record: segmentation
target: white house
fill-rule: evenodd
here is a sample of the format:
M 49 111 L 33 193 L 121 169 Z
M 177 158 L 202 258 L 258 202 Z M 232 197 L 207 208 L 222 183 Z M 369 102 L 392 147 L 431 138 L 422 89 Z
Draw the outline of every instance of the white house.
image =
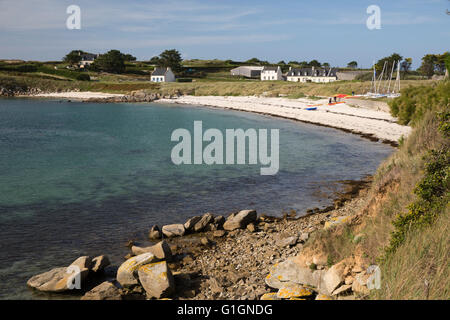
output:
M 270 80 L 272 81 L 279 80 L 283 80 L 283 77 L 281 69 L 278 65 L 278 67 L 270 67 L 266 66 L 262 69 L 261 74 L 261 81 L 266 81 Z
M 291 67 L 287 74 L 287 81 L 300 82 L 306 82 L 327 83 L 337 81 L 337 76 L 336 74 L 337 70 L 333 68 L 316 68 L 313 67 L 309 68 L 293 69 Z
M 165 68 L 161 67 L 156 67 L 154 71 L 152 72 L 151 77 L 151 82 L 175 82 L 175 76 L 170 67 Z
M 89 53 L 81 54 L 79 51 L 79 55 L 81 56 L 81 59 L 79 63 L 79 68 L 82 69 L 83 69 L 90 66 L 95 60 L 95 59 L 99 57 L 99 54 L 93 54 Z

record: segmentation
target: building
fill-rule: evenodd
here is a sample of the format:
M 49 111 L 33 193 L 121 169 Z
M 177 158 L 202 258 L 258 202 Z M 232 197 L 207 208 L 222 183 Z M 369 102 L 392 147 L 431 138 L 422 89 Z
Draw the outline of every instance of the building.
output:
M 312 67 L 310 68 L 304 68 L 298 69 L 290 68 L 287 74 L 287 81 L 300 82 L 306 82 L 327 83 L 337 81 L 337 74 L 336 76 L 337 69 L 333 68 L 318 68 Z
M 175 82 L 175 76 L 170 67 L 165 68 L 163 67 L 156 67 L 152 73 L 151 76 L 151 82 Z
M 279 80 L 283 80 L 283 75 L 280 67 L 279 66 L 275 67 L 270 67 L 264 66 L 261 72 L 261 81 L 266 81 L 270 80 L 272 81 Z
M 84 69 L 85 67 L 89 67 L 95 60 L 95 59 L 99 57 L 99 54 L 96 54 L 87 53 L 83 54 L 79 54 L 81 55 L 81 59 L 78 65 L 80 69 Z
M 236 68 L 235 68 L 230 71 L 232 76 L 240 76 L 248 78 L 256 78 L 256 79 L 260 78 L 261 72 L 262 71 L 264 67 L 260 66 L 241 66 Z

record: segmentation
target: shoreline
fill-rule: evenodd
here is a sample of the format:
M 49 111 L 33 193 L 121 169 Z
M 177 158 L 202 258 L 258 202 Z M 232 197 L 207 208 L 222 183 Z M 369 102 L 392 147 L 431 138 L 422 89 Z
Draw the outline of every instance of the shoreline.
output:
M 113 94 L 97 92 L 89 92 L 69 91 L 67 92 L 30 94 L 26 95 L 15 95 L 19 98 L 53 98 L 86 102 L 111 103 L 147 103 L 174 104 L 206 107 L 247 112 L 291 120 L 337 129 L 349 133 L 356 134 L 371 141 L 384 143 L 397 148 L 399 139 L 407 137 L 411 131 L 411 127 L 397 124 L 395 118 L 385 111 L 386 107 L 375 109 L 364 104 L 357 106 L 353 105 L 351 99 L 346 100 L 334 105 L 328 105 L 328 99 L 311 100 L 306 98 L 295 99 L 248 96 L 170 96 L 162 97 L 156 94 L 139 91 L 133 92 L 129 95 L 121 94 Z M 316 110 L 305 110 L 312 107 Z

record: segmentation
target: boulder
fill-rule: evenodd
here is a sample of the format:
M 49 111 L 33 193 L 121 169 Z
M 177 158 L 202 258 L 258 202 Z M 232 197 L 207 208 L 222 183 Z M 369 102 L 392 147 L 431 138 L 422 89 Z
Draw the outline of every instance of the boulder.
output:
M 121 297 L 120 291 L 113 283 L 106 281 L 90 290 L 83 297 L 82 295 L 81 300 L 122 300 L 122 295 Z
M 254 210 L 243 210 L 235 214 L 233 214 L 228 217 L 223 226 L 224 230 L 231 231 L 237 229 L 242 229 L 246 227 L 249 223 L 254 222 L 256 221 L 257 217 L 257 212 Z
M 213 214 L 209 213 L 205 213 L 201 218 L 194 226 L 193 230 L 195 231 L 193 232 L 199 232 L 204 230 L 206 226 L 210 225 L 209 224 L 214 222 L 214 218 Z
M 128 287 L 139 284 L 135 276 L 137 269 L 141 266 L 146 264 L 151 263 L 157 260 L 157 257 L 152 253 L 148 252 L 131 258 L 124 262 L 119 268 L 117 272 L 117 281 L 124 287 Z
M 162 235 L 162 233 L 158 225 L 153 225 L 149 231 L 149 239 L 154 240 L 161 239 Z
M 324 273 L 321 280 L 319 287 L 319 292 L 328 295 L 332 295 L 332 294 L 340 285 L 344 281 L 342 269 L 338 265 L 334 265 Z
M 319 287 L 320 282 L 324 271 L 320 270 L 311 270 L 310 268 L 302 266 L 296 261 L 294 256 L 293 258 L 289 258 L 285 261 L 275 265 L 270 269 L 270 273 L 266 278 L 266 283 L 267 285 L 277 289 L 281 288 L 283 282 L 291 282 L 315 287 Z
M 333 291 L 332 296 L 337 295 L 349 292 L 351 290 L 352 286 L 353 285 L 346 285 L 344 284 Z
M 157 298 L 157 299 L 169 296 L 171 294 L 175 291 L 175 285 L 174 280 L 172 274 L 165 261 L 155 262 L 157 263 L 146 264 L 139 267 L 138 272 L 140 282 L 147 293 L 147 296 L 151 298 Z
M 185 222 L 184 227 L 187 233 L 193 231 L 195 224 L 203 217 L 199 216 L 195 216 L 189 219 Z
M 256 231 L 256 227 L 254 223 L 252 222 L 253 223 L 249 223 L 246 227 L 246 229 L 250 232 L 254 232 Z
M 91 270 L 94 272 L 100 272 L 104 270 L 104 268 L 111 264 L 107 256 L 105 255 L 100 255 L 102 256 L 98 256 L 93 259 L 92 258 Z
M 36 275 L 31 278 L 26 282 L 28 286 L 40 291 L 45 292 L 52 292 L 56 293 L 65 291 L 70 290 L 70 287 L 75 283 L 76 285 L 75 277 L 79 276 L 81 287 L 89 272 L 89 269 L 86 268 L 82 269 L 78 272 L 74 272 L 69 268 L 63 267 L 59 267 L 46 272 L 41 274 Z
M 315 299 L 316 300 L 334 300 L 331 297 L 323 294 L 318 294 Z
M 91 257 L 87 256 L 81 256 L 71 263 L 71 266 L 76 266 L 80 268 L 81 269 L 91 269 L 92 259 Z
M 214 217 L 214 223 L 217 227 L 217 229 L 221 229 L 222 228 L 224 223 L 225 223 L 225 217 L 221 215 Z
M 226 231 L 224 230 L 217 230 L 213 232 L 213 237 L 219 238 L 224 236 L 226 235 Z
M 339 217 L 334 217 L 330 219 L 331 220 L 325 222 L 324 227 L 324 229 L 328 229 L 334 226 L 340 225 L 341 224 L 350 222 L 351 218 L 350 216 L 337 216 Z
M 138 255 L 150 252 L 151 253 L 155 255 L 157 259 L 165 260 L 169 259 L 172 257 L 172 253 L 170 247 L 167 242 L 163 240 L 152 246 L 146 247 L 142 247 L 134 246 L 130 249 L 134 255 Z
M 282 247 L 280 248 L 295 246 L 293 245 L 297 244 L 298 238 L 297 236 L 290 236 L 292 237 L 287 237 L 279 240 L 278 242 L 277 240 L 277 246 Z
M 359 273 L 356 275 L 352 284 L 352 291 L 358 294 L 365 295 L 369 294 L 370 290 L 367 287 L 367 281 L 369 277 L 365 272 L 361 272 L 363 273 Z
M 286 283 L 278 290 L 277 295 L 278 298 L 282 299 L 297 298 L 308 297 L 312 295 L 312 291 L 309 290 L 298 284 L 294 283 Z
M 162 231 L 162 232 L 164 236 L 169 238 L 179 236 L 183 236 L 185 233 L 185 229 L 183 224 L 170 224 L 172 225 L 167 225 L 163 226 Z
M 260 300 L 281 300 L 280 297 L 279 299 L 276 292 L 269 292 L 271 293 L 266 293 L 261 296 Z

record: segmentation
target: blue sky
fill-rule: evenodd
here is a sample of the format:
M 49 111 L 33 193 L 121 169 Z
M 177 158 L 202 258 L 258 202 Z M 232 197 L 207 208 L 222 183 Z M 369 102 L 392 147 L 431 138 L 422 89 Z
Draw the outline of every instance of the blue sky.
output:
M 395 52 L 413 59 L 413 67 L 418 67 L 422 56 L 427 53 L 441 53 L 450 49 L 450 15 L 446 15 L 446 9 L 450 10 L 450 0 L 392 0 L 388 1 L 362 0 L 339 1 L 333 0 L 297 1 L 195 0 L 162 0 L 156 1 L 118 0 L 0 0 L 0 59 L 15 58 L 30 60 L 59 60 L 70 50 L 79 49 L 99 54 L 110 49 L 117 49 L 134 55 L 140 60 L 148 59 L 166 49 L 177 48 L 185 58 L 246 60 L 253 57 L 274 62 L 295 60 L 299 61 L 317 59 L 335 66 L 345 66 L 350 60 L 357 60 L 360 66 L 369 67 L 373 61 Z M 71 3 L 81 7 L 81 30 L 67 30 L 66 25 L 66 9 Z M 366 27 L 367 7 L 374 4 L 381 8 L 381 30 L 370 30 Z

